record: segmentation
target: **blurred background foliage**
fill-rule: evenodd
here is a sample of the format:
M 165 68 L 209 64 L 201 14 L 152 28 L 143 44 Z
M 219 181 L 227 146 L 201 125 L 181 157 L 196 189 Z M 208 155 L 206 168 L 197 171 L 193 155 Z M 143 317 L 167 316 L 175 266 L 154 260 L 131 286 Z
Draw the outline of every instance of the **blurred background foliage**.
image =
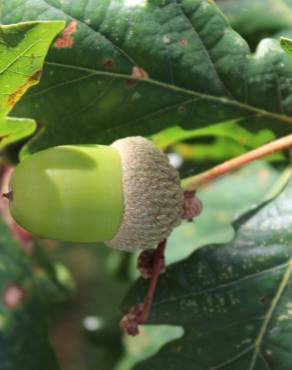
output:
M 263 38 L 270 37 L 278 38 L 282 36 L 291 36 L 292 32 L 291 24 L 292 12 L 292 0 L 216 0 L 216 2 L 224 14 L 226 15 L 232 26 L 246 40 L 250 46 L 251 50 L 255 50 L 258 44 Z

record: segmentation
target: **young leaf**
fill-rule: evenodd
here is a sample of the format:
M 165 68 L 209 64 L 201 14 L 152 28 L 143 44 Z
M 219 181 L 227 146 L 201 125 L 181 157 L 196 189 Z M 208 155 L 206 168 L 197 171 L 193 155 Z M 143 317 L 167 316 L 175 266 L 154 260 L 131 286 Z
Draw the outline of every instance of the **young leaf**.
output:
M 280 41 L 281 43 L 282 48 L 289 54 L 292 55 L 292 40 L 288 38 L 282 37 Z
M 292 60 L 285 54 L 276 40 L 264 40 L 259 46 L 256 54 L 252 55 L 245 41 L 235 32 L 214 2 L 206 0 L 125 0 L 114 2 L 107 0 L 81 0 L 73 4 L 67 2 L 36 0 L 4 1 L 2 9 L 2 22 L 9 23 L 23 20 L 42 19 L 66 19 L 67 26 L 50 51 L 42 81 L 17 107 L 17 114 L 32 116 L 46 127 L 45 133 L 34 142 L 31 151 L 62 143 L 108 143 L 119 137 L 138 134 L 147 135 L 173 125 L 179 125 L 188 129 L 202 127 L 229 120 L 241 120 L 240 125 L 252 131 L 258 131 L 264 128 L 274 132 L 277 136 L 291 131 L 292 123 L 291 113 L 292 79 Z M 16 3 L 19 12 L 14 12 Z
M 171 127 L 151 136 L 151 138 L 155 145 L 164 150 L 171 145 L 173 145 L 183 140 L 216 136 L 222 138 L 230 139 L 242 145 L 245 145 L 250 148 L 255 148 L 264 144 L 272 140 L 274 135 L 267 129 L 262 130 L 256 134 L 251 132 L 244 128 L 239 126 L 240 121 L 230 121 L 221 124 L 215 125 L 200 129 L 189 130 L 185 130 L 177 126 Z
M 292 353 L 292 328 L 291 324 L 292 312 L 290 288 L 292 281 L 292 236 L 291 232 L 292 192 L 292 180 L 282 193 L 270 203 L 244 215 L 235 225 L 236 235 L 233 241 L 225 245 L 211 245 L 196 252 L 189 258 L 172 266 L 161 278 L 152 311 L 150 323 L 180 325 L 185 329 L 183 337 L 164 346 L 158 354 L 134 367 L 135 370 L 151 369 L 156 370 L 163 368 L 170 370 L 181 368 L 185 370 L 217 369 L 228 370 L 244 370 L 276 369 L 287 370 L 291 369 Z M 147 284 L 139 280 L 127 298 L 127 306 L 140 301 Z
M 43 63 L 50 44 L 59 31 L 64 27 L 64 21 L 55 21 L 53 22 L 34 22 L 24 23 L 7 26 L 0 26 L 0 141 L 0 149 L 14 142 L 29 136 L 34 132 L 36 127 L 35 122 L 31 119 L 6 117 L 19 100 L 28 89 L 39 82 L 41 75 Z

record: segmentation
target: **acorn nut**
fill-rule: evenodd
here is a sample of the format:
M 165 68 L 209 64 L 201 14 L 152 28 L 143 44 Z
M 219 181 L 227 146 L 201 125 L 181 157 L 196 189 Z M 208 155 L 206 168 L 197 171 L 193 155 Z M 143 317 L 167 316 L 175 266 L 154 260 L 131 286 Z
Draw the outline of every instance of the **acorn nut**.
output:
M 25 229 L 35 235 L 46 238 L 70 242 L 85 242 L 89 243 L 102 241 L 114 248 L 129 251 L 137 249 L 150 249 L 156 247 L 160 241 L 166 238 L 181 221 L 183 205 L 183 194 L 178 173 L 170 164 L 168 158 L 149 141 L 142 137 L 131 137 L 115 141 L 112 145 L 68 145 L 53 147 L 31 155 L 18 165 L 11 176 L 10 187 L 10 210 L 15 221 Z

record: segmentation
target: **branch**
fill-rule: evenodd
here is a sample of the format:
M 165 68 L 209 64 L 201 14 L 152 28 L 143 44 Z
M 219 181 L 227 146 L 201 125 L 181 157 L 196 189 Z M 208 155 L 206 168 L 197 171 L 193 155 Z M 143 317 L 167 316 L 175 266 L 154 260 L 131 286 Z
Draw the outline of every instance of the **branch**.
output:
M 273 141 L 258 148 L 235 158 L 225 162 L 211 169 L 194 176 L 182 180 L 182 186 L 184 190 L 196 190 L 203 185 L 225 174 L 235 170 L 239 168 L 243 165 L 250 162 L 271 154 L 275 152 L 280 151 L 287 148 L 292 147 L 292 133 L 280 139 Z

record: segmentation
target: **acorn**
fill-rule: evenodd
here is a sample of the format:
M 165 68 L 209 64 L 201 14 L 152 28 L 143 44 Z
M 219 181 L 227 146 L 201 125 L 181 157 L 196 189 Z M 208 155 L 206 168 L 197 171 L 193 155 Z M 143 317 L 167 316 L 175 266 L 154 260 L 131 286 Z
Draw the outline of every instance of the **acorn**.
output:
M 151 249 L 156 247 L 158 243 L 167 238 L 173 229 L 180 224 L 183 210 L 183 194 L 178 173 L 170 164 L 167 156 L 159 150 L 148 140 L 142 137 L 130 137 L 115 141 L 112 145 L 67 145 L 54 147 L 38 152 L 23 160 L 15 169 L 11 177 L 9 197 L 11 214 L 17 223 L 32 234 L 44 238 L 70 242 L 92 243 L 102 241 L 111 247 L 127 251 L 138 249 Z

